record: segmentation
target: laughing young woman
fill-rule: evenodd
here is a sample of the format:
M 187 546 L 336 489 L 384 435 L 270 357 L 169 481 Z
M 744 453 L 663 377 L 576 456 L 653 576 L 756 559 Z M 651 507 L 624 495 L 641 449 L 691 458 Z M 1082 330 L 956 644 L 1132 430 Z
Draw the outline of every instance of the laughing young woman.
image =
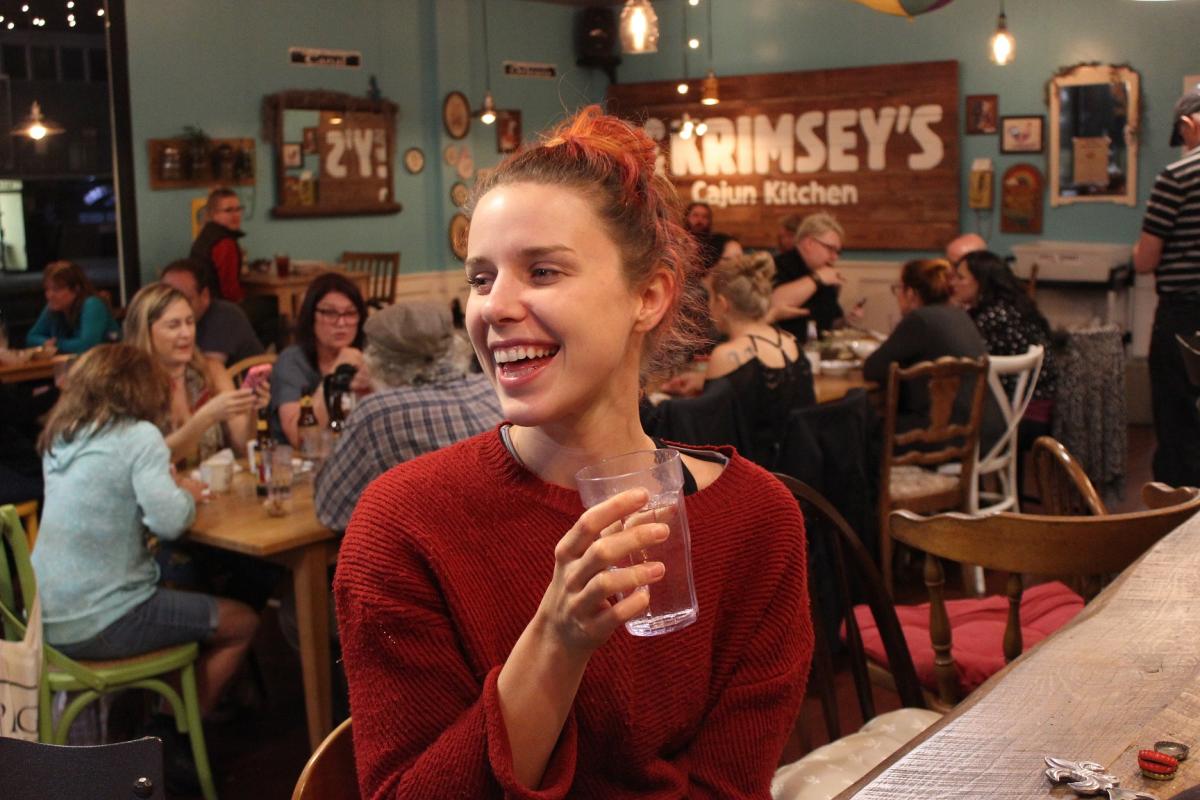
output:
M 771 777 L 801 701 L 812 649 L 806 582 L 803 523 L 793 498 L 766 473 L 727 449 L 681 450 L 691 486 L 685 487 L 699 619 L 684 629 L 654 638 L 635 638 L 621 624 L 646 609 L 646 594 L 633 588 L 661 580 L 665 567 L 656 561 L 617 569 L 627 555 L 666 538 L 665 524 L 606 531 L 648 500 L 644 491 L 625 492 L 585 512 L 574 484 L 576 470 L 606 458 L 657 446 L 640 427 L 637 406 L 641 378 L 662 371 L 691 346 L 683 288 L 694 270 L 694 245 L 681 226 L 673 188 L 654 172 L 655 144 L 639 130 L 592 107 L 559 127 L 544 143 L 509 158 L 476 185 L 468 247 L 467 329 L 508 421 L 501 428 L 398 466 L 373 483 L 359 503 L 341 547 L 335 590 L 352 709 L 358 771 L 363 797 L 640 797 L 768 797 Z

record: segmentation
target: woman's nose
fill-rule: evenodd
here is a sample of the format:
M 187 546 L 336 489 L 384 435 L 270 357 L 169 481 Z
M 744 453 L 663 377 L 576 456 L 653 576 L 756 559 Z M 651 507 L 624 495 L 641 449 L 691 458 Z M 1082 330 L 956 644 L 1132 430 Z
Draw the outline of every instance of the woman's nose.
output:
M 484 300 L 482 314 L 484 321 L 491 325 L 513 321 L 521 318 L 525 312 L 523 300 L 523 285 L 518 279 L 501 271 L 494 280 Z

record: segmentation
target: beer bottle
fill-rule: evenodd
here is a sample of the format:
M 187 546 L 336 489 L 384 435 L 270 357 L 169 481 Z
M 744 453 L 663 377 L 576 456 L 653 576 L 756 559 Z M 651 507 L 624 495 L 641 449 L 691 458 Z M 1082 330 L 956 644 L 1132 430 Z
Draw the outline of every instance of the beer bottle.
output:
M 321 430 L 313 408 L 311 396 L 305 394 L 300 401 L 300 410 L 298 422 L 298 439 L 301 458 L 311 460 L 316 460 L 322 457 L 321 448 Z
M 265 409 L 259 409 L 256 425 L 256 494 L 265 497 L 268 493 L 268 486 L 270 478 L 270 466 L 274 443 L 270 433 Z

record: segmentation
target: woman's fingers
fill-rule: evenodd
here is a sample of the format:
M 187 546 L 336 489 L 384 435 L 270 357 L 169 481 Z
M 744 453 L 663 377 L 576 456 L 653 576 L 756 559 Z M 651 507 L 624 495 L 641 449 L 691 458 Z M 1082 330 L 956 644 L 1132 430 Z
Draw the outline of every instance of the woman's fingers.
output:
M 632 563 L 648 562 L 650 555 L 646 551 L 668 539 L 670 530 L 668 524 L 652 522 L 647 524 L 634 525 L 602 536 L 591 545 L 585 553 L 568 568 L 567 587 L 573 589 L 581 589 L 589 583 L 595 575 L 613 567 L 625 567 Z
M 645 489 L 639 488 L 620 493 L 590 508 L 582 514 L 576 523 L 559 541 L 555 550 L 555 556 L 560 564 L 566 564 L 580 558 L 605 530 L 620 522 L 626 516 L 636 511 L 648 502 L 648 493 Z

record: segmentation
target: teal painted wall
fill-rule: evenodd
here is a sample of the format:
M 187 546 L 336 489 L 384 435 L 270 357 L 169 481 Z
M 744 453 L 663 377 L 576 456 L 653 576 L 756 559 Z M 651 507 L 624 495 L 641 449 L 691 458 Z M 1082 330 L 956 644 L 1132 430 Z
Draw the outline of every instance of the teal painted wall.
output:
M 960 94 L 998 94 L 1001 115 L 1047 114 L 1043 85 L 1060 67 L 1087 61 L 1130 64 L 1141 74 L 1143 107 L 1137 208 L 1104 203 L 1051 208 L 1046 197 L 1044 233 L 1040 236 L 1000 235 L 997 209 L 990 243 L 1004 253 L 1014 244 L 1043 239 L 1081 241 L 1131 242 L 1137 237 L 1148 191 L 1158 170 L 1179 151 L 1168 147 L 1170 110 L 1181 91 L 1183 75 L 1200 73 L 1200 60 L 1194 40 L 1200 28 L 1199 0 L 1151 3 L 1128 0 L 1006 0 L 1009 26 L 1017 41 L 1015 62 L 1002 68 L 987 60 L 986 43 L 995 26 L 998 3 L 993 0 L 963 0 L 910 21 L 876 12 L 849 0 L 711 0 L 715 50 L 714 59 L 718 75 L 748 74 L 950 59 L 960 61 Z M 654 2 L 662 26 L 659 53 L 625 57 L 618 79 L 630 82 L 678 78 L 682 69 L 680 16 L 686 8 L 690 35 L 707 36 L 705 0 L 696 8 L 687 7 L 682 0 Z M 1027 160 L 1047 169 L 1046 156 L 1000 155 L 997 136 L 963 136 L 961 149 L 963 181 L 974 158 L 989 157 L 995 163 L 997 179 L 1013 164 Z M 690 76 L 702 77 L 707 66 L 705 47 L 689 54 Z M 965 230 L 977 230 L 975 214 L 967 208 L 963 186 L 961 224 Z M 855 253 L 853 257 L 903 258 L 911 253 Z
M 449 90 L 463 90 L 475 107 L 483 100 L 485 77 L 481 0 L 206 0 L 129 0 L 127 6 L 137 212 L 142 277 L 149 281 L 165 263 L 187 254 L 190 244 L 189 202 L 204 190 L 150 190 L 145 140 L 176 135 L 186 124 L 198 125 L 212 137 L 255 137 L 257 152 L 256 185 L 239 189 L 246 208 L 243 245 L 251 259 L 286 251 L 294 259 L 335 259 L 344 250 L 401 250 L 403 273 L 458 268 L 447 242 L 447 224 L 454 211 L 447 192 L 457 177 L 441 158 L 443 148 L 452 142 L 441 125 L 441 100 Z M 274 220 L 269 213 L 275 199 L 272 147 L 259 138 L 261 97 L 285 89 L 323 89 L 365 95 L 370 74 L 376 75 L 384 96 L 400 105 L 397 127 L 395 196 L 405 209 L 394 216 Z M 605 79 L 573 65 L 573 8 L 520 0 L 487 0 L 493 93 L 499 108 L 520 108 L 527 137 L 580 104 L 601 97 Z M 358 70 L 294 67 L 287 63 L 288 46 L 361 50 L 364 66 Z M 557 80 L 503 78 L 500 65 L 504 59 L 555 63 L 561 77 Z M 474 121 L 465 143 L 470 147 L 478 168 L 498 162 L 494 129 Z M 424 149 L 427 165 L 419 175 L 410 175 L 399 161 L 404 151 L 414 146 Z

